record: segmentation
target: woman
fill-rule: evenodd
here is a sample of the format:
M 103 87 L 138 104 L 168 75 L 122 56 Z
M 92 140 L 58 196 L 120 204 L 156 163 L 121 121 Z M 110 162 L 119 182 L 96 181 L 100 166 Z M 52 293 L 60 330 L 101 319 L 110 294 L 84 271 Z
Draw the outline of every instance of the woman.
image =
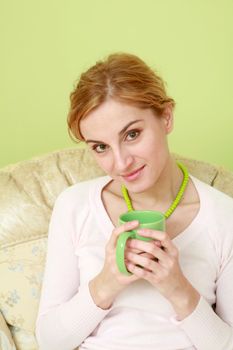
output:
M 50 224 L 47 259 L 36 331 L 41 350 L 71 350 L 77 347 L 81 349 L 122 350 L 134 349 L 159 350 L 197 349 L 202 350 L 233 350 L 233 283 L 233 199 L 189 175 L 188 182 L 185 167 L 176 163 L 169 151 L 167 136 L 173 129 L 173 118 L 174 100 L 167 96 L 163 82 L 144 62 L 134 55 L 124 54 L 113 54 L 104 61 L 99 62 L 82 75 L 71 97 L 71 106 L 68 118 L 69 130 L 76 139 L 86 142 L 98 164 L 105 171 L 106 176 L 74 185 L 63 192 L 56 201 Z M 118 225 L 119 215 L 127 211 L 129 202 L 133 210 L 156 210 L 166 214 L 166 232 L 151 230 L 137 231 L 142 235 L 153 238 L 150 242 L 129 239 L 125 254 L 126 266 L 131 275 L 127 276 L 119 272 L 116 263 L 116 245 L 119 234 L 138 227 L 138 221 Z

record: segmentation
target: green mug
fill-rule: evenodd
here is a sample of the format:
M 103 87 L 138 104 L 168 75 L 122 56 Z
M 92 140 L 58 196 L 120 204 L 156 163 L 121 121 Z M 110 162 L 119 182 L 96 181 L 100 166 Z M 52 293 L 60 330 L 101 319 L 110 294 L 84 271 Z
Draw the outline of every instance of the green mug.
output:
M 141 236 L 136 231 L 141 228 L 147 228 L 161 231 L 165 231 L 165 217 L 163 213 L 156 211 L 149 211 L 151 210 L 141 211 L 134 210 L 121 214 L 119 218 L 119 224 L 121 225 L 127 222 L 135 220 L 139 220 L 139 226 L 135 229 L 130 231 L 124 232 L 118 237 L 116 249 L 116 261 L 118 268 L 120 272 L 126 275 L 132 275 L 127 269 L 125 265 L 125 247 L 128 239 L 131 238 L 137 239 L 145 241 L 149 241 L 153 239 L 152 238 Z

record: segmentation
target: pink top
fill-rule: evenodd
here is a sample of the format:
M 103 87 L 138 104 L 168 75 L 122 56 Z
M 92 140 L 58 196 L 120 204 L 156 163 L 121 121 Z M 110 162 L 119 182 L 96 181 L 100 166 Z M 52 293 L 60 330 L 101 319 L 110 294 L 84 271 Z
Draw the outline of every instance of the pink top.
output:
M 41 350 L 74 350 L 77 346 L 81 350 L 180 350 L 233 350 L 233 199 L 192 177 L 200 197 L 200 211 L 191 224 L 173 240 L 179 250 L 181 267 L 185 275 L 202 296 L 199 303 L 193 313 L 180 322 L 176 321 L 174 311 L 170 303 L 147 282 L 140 280 L 130 285 L 118 296 L 110 309 L 104 310 L 95 305 L 89 291 L 88 282 L 100 272 L 104 261 L 104 249 L 114 227 L 105 209 L 101 199 L 101 190 L 112 179 L 107 176 L 93 180 L 79 183 L 66 189 L 57 199 L 51 219 L 48 240 L 48 251 L 40 304 L 36 326 L 36 335 Z

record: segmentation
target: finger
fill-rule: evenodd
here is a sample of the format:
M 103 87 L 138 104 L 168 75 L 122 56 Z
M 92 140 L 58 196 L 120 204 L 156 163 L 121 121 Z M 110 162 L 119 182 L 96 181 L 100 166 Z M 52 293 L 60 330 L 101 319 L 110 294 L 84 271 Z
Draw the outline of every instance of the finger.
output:
M 153 255 L 149 253 L 142 252 L 138 254 L 141 254 L 139 255 L 146 257 L 150 259 L 156 259 Z
M 138 229 L 137 232 L 138 234 L 146 237 L 151 238 L 155 240 L 159 240 L 161 242 L 161 246 L 165 248 L 172 256 L 176 256 L 177 254 L 177 249 L 171 240 L 171 239 L 167 233 L 163 231 L 159 231 L 148 229 Z
M 139 265 L 139 266 L 144 268 L 150 271 L 154 271 L 156 268 L 157 262 L 144 256 L 136 254 L 131 252 L 127 252 L 125 256 L 126 256 L 126 258 L 129 262 L 134 264 L 135 265 Z
M 135 249 L 139 251 L 141 250 L 138 248 L 136 247 L 138 247 L 137 243 L 139 240 L 140 239 L 136 239 L 130 238 L 127 243 L 127 248 L 131 249 Z M 153 240 L 153 244 L 158 247 L 161 247 L 161 242 L 157 240 Z
M 141 243 L 141 249 L 144 249 L 142 250 L 151 256 L 149 257 L 153 256 L 153 258 L 163 265 L 166 265 L 166 261 L 171 258 L 170 257 L 169 254 L 162 248 L 157 246 L 153 241 L 149 242 L 140 241 L 137 245 L 138 246 L 140 246 Z
M 164 270 L 161 268 L 156 268 L 156 272 L 148 270 L 139 266 L 132 264 L 134 263 L 129 262 L 127 265 L 127 267 L 128 271 L 132 273 L 133 275 L 148 281 L 149 283 L 153 282 L 154 286 L 156 284 L 160 284 L 164 277 Z M 165 274 L 166 276 L 166 273 Z
M 138 249 L 131 248 L 127 248 L 127 250 L 132 252 L 136 254 L 143 254 L 144 252 Z
M 133 244 L 131 244 L 132 238 L 129 238 L 127 241 L 126 246 L 126 250 L 131 251 L 137 254 L 143 254 L 144 252 L 143 250 L 139 249 L 137 249 L 135 245 L 135 248 Z
M 139 221 L 135 220 L 126 223 L 120 226 L 115 228 L 113 231 L 108 243 L 108 247 L 111 249 L 114 249 L 116 245 L 117 240 L 120 234 L 124 232 L 129 231 L 133 229 L 134 229 L 139 226 Z
M 136 276 L 140 278 L 143 278 L 145 274 L 145 270 L 144 269 L 140 267 L 135 265 L 129 261 L 128 261 L 126 265 L 127 266 L 127 270 L 132 273 L 132 275 Z
M 142 278 L 148 280 L 150 282 L 151 279 L 154 278 L 154 273 L 149 270 L 146 269 L 136 265 L 131 262 L 129 262 L 128 261 L 127 266 L 128 271 L 132 273 L 132 275 L 136 276 L 138 278 Z
M 142 236 L 154 239 L 155 240 L 159 240 L 161 243 L 166 237 L 166 232 L 162 231 L 155 230 L 146 228 L 139 228 L 138 230 L 137 228 L 137 233 Z
M 153 254 L 154 251 L 157 247 L 158 249 L 162 248 L 161 243 L 160 241 L 158 244 L 158 241 L 150 240 L 152 241 L 143 241 L 139 239 L 130 239 L 127 246 L 128 248 L 128 249 L 132 250 L 134 249 L 139 251 L 151 253 Z

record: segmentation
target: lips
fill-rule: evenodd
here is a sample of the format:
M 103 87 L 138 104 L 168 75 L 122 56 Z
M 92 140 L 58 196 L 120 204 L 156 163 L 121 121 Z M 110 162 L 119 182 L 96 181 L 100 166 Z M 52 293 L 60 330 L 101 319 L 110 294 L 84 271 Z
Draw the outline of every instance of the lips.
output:
M 126 180 L 131 181 L 129 180 L 134 180 L 138 177 L 145 166 L 144 164 L 143 166 L 137 169 L 130 173 L 122 175 L 122 177 Z

